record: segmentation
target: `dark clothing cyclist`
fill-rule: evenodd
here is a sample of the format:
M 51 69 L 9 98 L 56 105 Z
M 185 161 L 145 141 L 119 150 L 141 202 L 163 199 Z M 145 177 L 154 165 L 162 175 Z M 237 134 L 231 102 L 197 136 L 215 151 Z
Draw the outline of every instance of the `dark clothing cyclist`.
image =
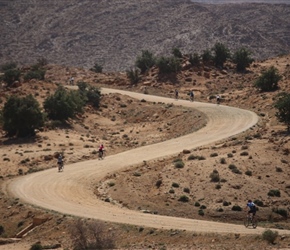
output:
M 248 215 L 253 214 L 251 215 L 255 216 L 256 212 L 257 211 L 256 206 L 252 200 L 248 200 L 248 202 L 246 208 L 250 209 L 248 211 Z

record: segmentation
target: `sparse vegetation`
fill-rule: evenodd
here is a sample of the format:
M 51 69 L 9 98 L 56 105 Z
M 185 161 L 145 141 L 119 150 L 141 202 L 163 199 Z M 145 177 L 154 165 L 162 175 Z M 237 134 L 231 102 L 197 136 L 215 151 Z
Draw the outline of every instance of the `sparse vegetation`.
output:
M 280 190 L 271 190 L 268 192 L 268 196 L 276 197 L 280 197 L 281 195 Z
M 268 69 L 269 70 L 264 71 L 260 77 L 256 80 L 255 85 L 258 88 L 262 91 L 273 91 L 278 89 L 278 83 L 281 79 L 282 78 L 280 74 L 278 72 L 277 68 L 276 68 L 273 66 Z
M 277 231 L 273 231 L 269 229 L 265 230 L 262 234 L 263 241 L 264 240 L 265 240 L 269 243 L 274 244 L 274 243 L 278 236 L 278 232 Z
M 279 94 L 276 101 L 275 100 L 274 107 L 277 109 L 276 116 L 280 122 L 284 123 L 287 127 L 287 130 L 290 131 L 290 108 L 289 110 L 290 104 L 290 93 L 286 93 L 284 92 L 280 94 Z

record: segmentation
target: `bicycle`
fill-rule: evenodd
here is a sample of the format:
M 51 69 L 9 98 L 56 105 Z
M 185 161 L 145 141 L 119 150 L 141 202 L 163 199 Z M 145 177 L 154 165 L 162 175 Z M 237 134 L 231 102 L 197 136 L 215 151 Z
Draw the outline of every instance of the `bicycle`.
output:
M 105 155 L 105 150 L 101 151 L 99 151 L 98 156 L 99 160 L 104 159 Z
M 58 162 L 58 172 L 62 172 L 64 168 L 64 166 L 63 162 Z
M 244 224 L 247 229 L 250 225 L 251 226 L 255 229 L 257 226 L 257 220 L 255 216 L 251 217 L 253 216 L 246 216 L 245 221 L 244 219 Z

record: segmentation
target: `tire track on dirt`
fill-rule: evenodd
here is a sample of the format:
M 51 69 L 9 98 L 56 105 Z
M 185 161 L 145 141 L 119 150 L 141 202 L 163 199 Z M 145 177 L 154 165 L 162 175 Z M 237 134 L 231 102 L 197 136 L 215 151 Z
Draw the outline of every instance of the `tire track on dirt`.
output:
M 13 196 L 18 198 L 24 202 L 32 204 L 39 207 L 71 215 L 96 219 L 113 222 L 157 228 L 186 230 L 197 232 L 209 232 L 251 234 L 260 234 L 265 230 L 261 227 L 254 230 L 250 230 L 241 225 L 196 220 L 183 218 L 148 214 L 119 207 L 115 205 L 98 200 L 94 194 L 94 190 L 95 184 L 108 174 L 142 162 L 166 157 L 178 153 L 184 149 L 192 149 L 199 146 L 204 145 L 238 134 L 250 128 L 256 124 L 258 120 L 257 115 L 253 112 L 236 108 L 221 105 L 193 102 L 186 100 L 174 100 L 170 98 L 160 97 L 125 91 L 108 89 L 102 89 L 102 94 L 113 93 L 125 94 L 134 98 L 140 99 L 144 99 L 151 102 L 161 102 L 195 108 L 207 115 L 207 125 L 203 128 L 191 134 L 176 138 L 167 141 L 130 150 L 115 155 L 107 156 L 104 161 L 94 160 L 67 165 L 66 164 L 64 173 L 58 173 L 56 168 L 20 177 L 7 182 L 2 186 L 3 190 Z M 282 233 L 290 234 L 290 231 L 276 230 Z

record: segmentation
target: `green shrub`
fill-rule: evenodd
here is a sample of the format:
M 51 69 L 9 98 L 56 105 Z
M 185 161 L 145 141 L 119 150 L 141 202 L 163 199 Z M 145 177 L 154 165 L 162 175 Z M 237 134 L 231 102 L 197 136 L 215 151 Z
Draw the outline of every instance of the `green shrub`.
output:
M 169 193 L 174 194 L 175 193 L 174 189 L 170 189 L 169 192 Z
M 203 210 L 207 208 L 205 205 L 201 205 L 200 208 L 200 209 L 204 209 Z
M 94 64 L 94 65 L 90 70 L 96 73 L 102 73 L 103 69 L 103 67 L 97 63 Z
M 242 211 L 242 208 L 238 205 L 234 205 L 232 208 L 233 211 Z
M 42 250 L 43 248 L 41 244 L 40 243 L 36 243 L 32 245 L 30 249 L 31 250 Z
M 1 66 L 0 68 L 2 72 L 4 72 L 8 70 L 17 68 L 17 64 L 14 62 L 8 62 L 10 63 L 6 63 L 2 65 Z
M 196 53 L 192 54 L 190 54 L 189 58 L 189 62 L 190 62 L 192 66 L 199 66 L 200 64 L 200 56 Z
M 200 203 L 199 202 L 195 202 L 194 206 L 196 207 L 200 207 Z
M 215 189 L 219 189 L 217 190 L 221 189 L 221 185 L 220 184 L 216 184 Z
M 200 160 L 204 160 L 207 159 L 203 156 L 198 156 L 197 159 Z
M 183 202 L 188 202 L 189 200 L 189 198 L 185 195 L 183 195 L 177 200 Z
M 18 97 L 11 95 L 8 99 L 3 108 L 2 113 L 3 126 L 3 130 L 7 132 L 9 136 L 13 136 L 24 137 L 30 135 L 35 135 L 35 129 L 41 128 L 44 124 L 44 117 L 39 104 L 35 98 L 31 95 L 24 97 Z
M 42 69 L 35 69 L 37 70 L 32 70 L 26 73 L 23 78 L 24 78 L 24 81 L 28 81 L 32 79 L 43 80 L 45 79 L 45 76 L 46 70 Z
M 163 57 L 163 56 L 157 60 L 157 65 L 159 69 L 159 73 L 162 74 L 172 73 L 176 73 L 181 70 L 181 64 L 180 59 L 173 56 L 174 57 Z
M 263 240 L 265 240 L 269 243 L 274 244 L 275 241 L 278 236 L 278 232 L 277 231 L 273 231 L 269 229 L 265 230 L 262 234 L 262 236 Z
M 182 190 L 186 193 L 190 193 L 190 189 L 189 188 L 185 188 Z
M 132 85 L 137 84 L 141 79 L 139 69 L 135 68 L 136 69 L 131 69 L 126 71 L 126 73 L 127 77 Z
M 226 164 L 226 159 L 224 157 L 220 159 L 220 163 L 222 164 Z
M 188 158 L 188 160 L 193 160 L 197 159 L 197 156 L 193 155 L 189 155 Z
M 211 152 L 210 157 L 214 157 L 218 156 L 218 153 L 212 153 Z
M 200 216 L 204 216 L 205 213 L 204 212 L 201 208 L 198 212 L 198 213 Z
M 0 235 L 2 235 L 5 231 L 3 226 L 1 224 L 0 226 Z
M 257 206 L 262 207 L 264 206 L 263 202 L 259 200 L 254 200 L 254 202 Z
M 282 78 L 283 77 L 279 74 L 278 69 L 273 66 L 272 65 L 269 69 L 262 73 L 262 75 L 257 79 L 255 83 L 255 87 L 259 88 L 262 91 L 273 91 L 277 89 L 278 89 L 278 83 Z
M 172 183 L 172 187 L 178 188 L 179 186 L 179 184 L 174 182 Z
M 158 189 L 161 185 L 163 183 L 161 182 L 163 181 L 159 179 L 159 181 L 158 179 L 155 185 Z
M 276 172 L 283 172 L 282 168 L 280 167 L 276 167 Z
M 242 156 L 248 156 L 250 154 L 248 152 L 244 151 L 239 154 Z
M 223 201 L 223 206 L 229 206 L 231 204 L 229 202 L 225 201 Z
M 156 61 L 156 60 L 153 54 L 147 50 L 143 50 L 141 56 L 138 56 L 136 62 L 135 61 L 135 66 L 139 68 L 141 71 L 141 73 L 143 73 L 145 72 L 155 65 Z
M 183 163 L 185 162 L 179 161 L 177 163 L 176 161 L 174 165 L 175 167 L 176 168 L 183 168 L 185 164 Z
M 3 81 L 7 83 L 7 87 L 8 86 L 12 85 L 15 81 L 19 81 L 20 80 L 21 72 L 20 70 L 16 68 L 11 68 L 13 69 L 9 69 L 5 71 L 2 80 L 3 78 Z
M 285 218 L 289 217 L 288 216 L 288 214 L 287 210 L 280 208 L 276 208 L 278 209 L 273 209 L 273 213 L 274 212 L 284 217 Z
M 247 174 L 245 175 L 252 176 L 252 171 L 248 170 L 244 173 Z
M 270 196 L 275 197 L 273 196 L 277 197 L 280 197 L 281 195 L 279 190 L 271 190 L 268 192 L 268 196 Z
M 220 181 L 220 177 L 218 172 L 213 172 L 210 174 L 211 182 L 219 182 Z
M 236 169 L 237 168 L 234 164 L 230 164 L 229 167 L 229 169 L 233 170 L 231 169 Z

